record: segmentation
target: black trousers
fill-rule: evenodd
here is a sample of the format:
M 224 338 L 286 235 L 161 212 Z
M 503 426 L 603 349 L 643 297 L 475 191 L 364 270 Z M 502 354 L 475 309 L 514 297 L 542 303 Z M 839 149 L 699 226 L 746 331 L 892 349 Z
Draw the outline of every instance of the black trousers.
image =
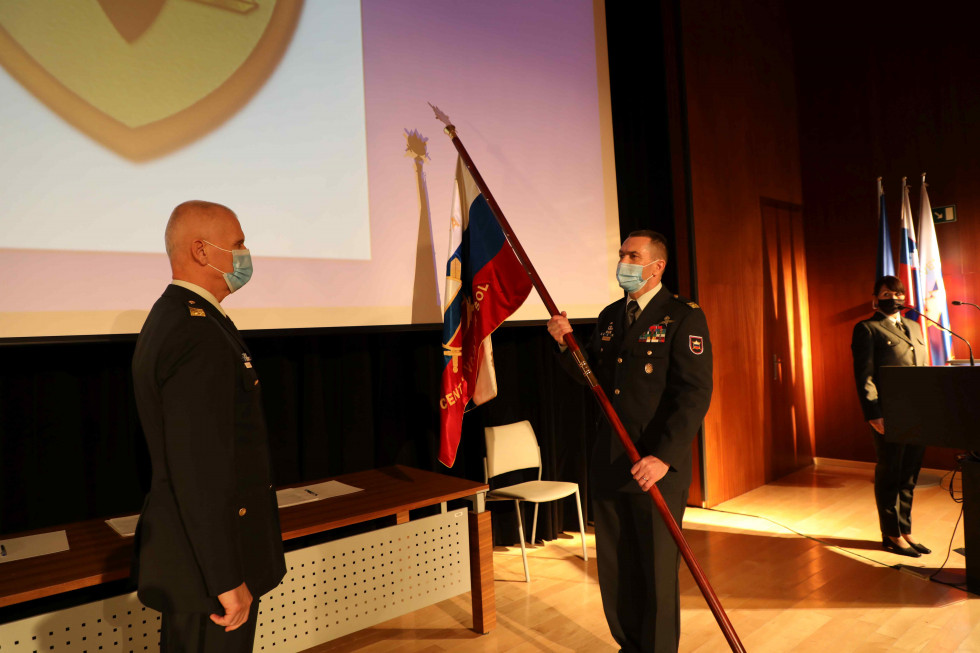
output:
M 648 494 L 616 492 L 609 496 L 601 496 L 593 500 L 597 553 L 597 564 L 603 609 L 612 635 L 623 651 L 629 653 L 677 653 L 680 632 L 680 607 L 678 581 L 680 554 L 675 542 Z M 688 490 L 660 487 L 665 500 L 678 525 L 682 521 Z
M 161 653 L 251 653 L 257 622 L 259 599 L 255 596 L 251 605 L 248 620 L 236 630 L 225 633 L 224 628 L 213 623 L 208 613 L 163 613 L 161 620 L 161 638 L 160 647 Z
M 874 486 L 875 498 L 882 535 L 894 537 L 911 533 L 911 513 L 913 494 L 926 448 L 918 445 L 900 444 L 887 441 L 881 434 L 874 431 L 873 435 L 877 461 L 875 469 Z

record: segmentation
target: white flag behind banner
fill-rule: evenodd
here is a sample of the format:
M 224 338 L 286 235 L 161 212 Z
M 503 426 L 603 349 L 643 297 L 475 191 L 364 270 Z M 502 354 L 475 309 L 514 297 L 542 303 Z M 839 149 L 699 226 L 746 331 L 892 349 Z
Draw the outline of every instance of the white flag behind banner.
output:
M 909 188 L 903 176 L 902 184 L 901 238 L 899 276 L 906 287 L 906 304 L 916 309 L 906 314 L 909 318 L 917 321 L 924 336 L 928 333 L 926 328 L 927 320 L 921 315 L 924 312 L 920 262 L 909 197 Z
M 922 290 L 922 302 L 925 315 L 950 329 L 949 313 L 941 266 L 940 258 L 930 202 L 927 192 L 927 186 L 923 173 L 920 197 L 920 221 L 919 226 L 920 248 L 920 286 Z M 927 322 L 926 340 L 930 351 L 932 365 L 939 366 L 945 365 L 947 360 L 952 357 L 952 338 L 950 334 Z

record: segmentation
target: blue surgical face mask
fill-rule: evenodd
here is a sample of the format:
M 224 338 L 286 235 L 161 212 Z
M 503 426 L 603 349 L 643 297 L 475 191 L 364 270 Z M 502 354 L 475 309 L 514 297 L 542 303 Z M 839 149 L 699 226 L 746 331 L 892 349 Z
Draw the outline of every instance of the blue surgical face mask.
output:
M 227 285 L 232 293 L 244 286 L 250 279 L 252 275 L 253 269 L 249 250 L 245 249 L 237 250 L 227 250 L 205 240 L 202 241 L 220 250 L 232 253 L 233 257 L 233 270 L 231 273 L 222 271 L 209 263 L 208 266 L 222 273 Z
M 646 265 L 632 264 L 624 263 L 620 262 L 617 267 L 616 276 L 620 287 L 628 293 L 635 292 L 644 286 L 649 279 L 643 279 L 643 272 L 644 269 L 660 260 L 658 259 Z

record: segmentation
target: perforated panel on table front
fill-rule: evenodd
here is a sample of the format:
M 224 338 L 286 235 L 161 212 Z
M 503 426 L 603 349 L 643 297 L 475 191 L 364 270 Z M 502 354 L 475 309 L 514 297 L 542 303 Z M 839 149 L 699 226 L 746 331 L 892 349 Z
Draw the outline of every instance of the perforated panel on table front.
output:
M 469 591 L 470 587 L 468 539 L 465 511 L 455 511 L 292 552 L 287 555 L 288 575 L 278 588 L 263 597 L 254 651 L 276 650 L 296 651 L 345 635 Z
M 278 587 L 261 598 L 254 651 L 299 651 L 469 591 L 470 587 L 467 520 L 465 511 L 454 511 L 287 553 L 287 575 Z M 0 653 L 86 652 L 158 650 L 160 614 L 139 604 L 135 592 L 15 622 L 0 625 Z
M 51 651 L 79 653 L 105 651 L 159 651 L 160 614 L 141 605 L 134 592 L 100 601 L 89 603 L 23 620 L 0 625 L 0 653 L 42 653 Z

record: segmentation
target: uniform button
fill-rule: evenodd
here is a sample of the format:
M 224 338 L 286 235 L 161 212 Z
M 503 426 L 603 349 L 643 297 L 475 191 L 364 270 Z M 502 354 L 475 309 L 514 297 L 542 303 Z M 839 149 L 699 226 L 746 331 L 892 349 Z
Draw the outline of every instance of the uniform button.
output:
M 649 356 L 653 354 L 652 350 L 649 350 L 645 353 Z
M 623 361 L 624 360 L 620 357 L 618 358 L 617 359 L 617 363 L 620 363 L 620 365 Z
M 618 388 L 614 390 L 614 394 L 617 395 L 621 394 L 620 393 L 620 388 L 619 390 Z
M 260 382 L 256 379 L 253 384 L 257 386 L 259 383 Z
M 268 486 L 268 490 L 269 488 L 270 490 L 274 489 L 274 485 L 273 484 L 269 484 Z
M 240 517 L 241 517 L 245 516 L 247 511 L 245 507 L 243 507 L 239 509 L 238 513 Z

